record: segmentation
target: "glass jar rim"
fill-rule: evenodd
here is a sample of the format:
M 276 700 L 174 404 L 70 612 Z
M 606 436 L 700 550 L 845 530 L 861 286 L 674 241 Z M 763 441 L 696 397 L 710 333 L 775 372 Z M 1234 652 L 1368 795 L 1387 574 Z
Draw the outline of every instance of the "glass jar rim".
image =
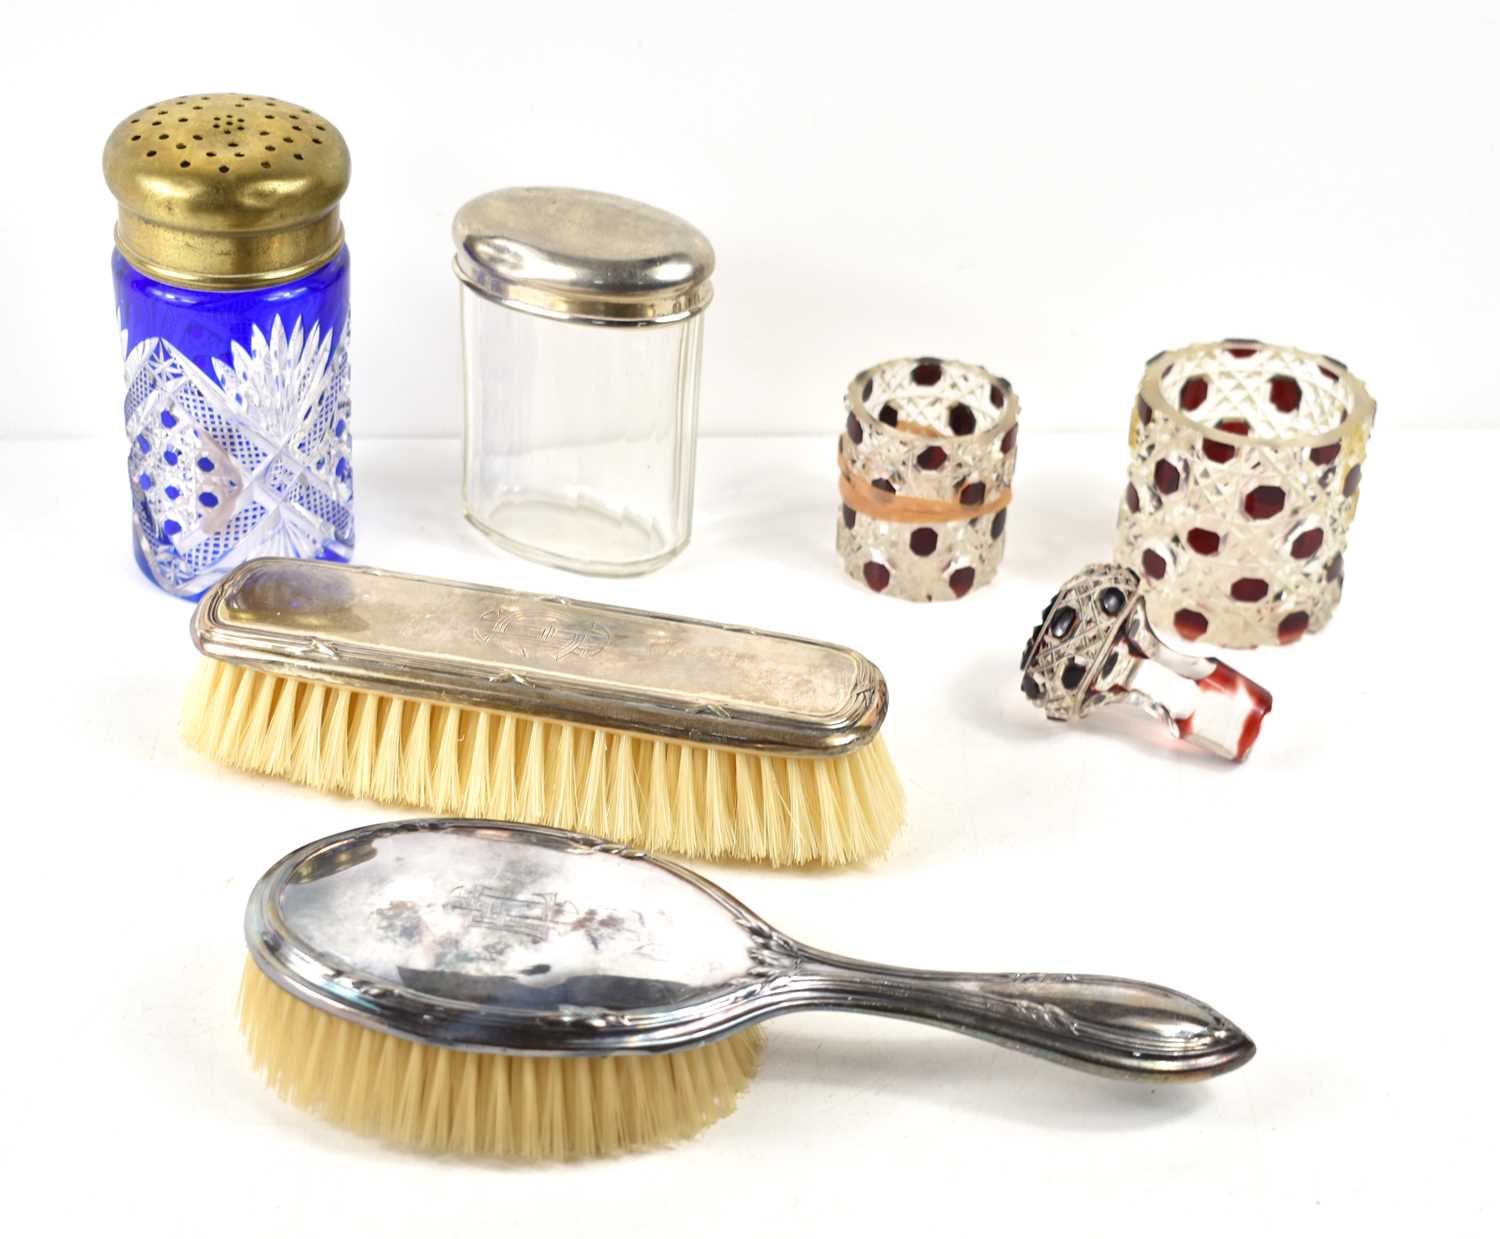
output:
M 940 364 L 979 376 L 1006 393 L 1005 407 L 993 425 L 965 436 L 938 429 L 926 433 L 902 429 L 879 420 L 865 404 L 864 386 L 879 373 L 893 367 L 911 367 L 934 358 L 905 357 L 890 359 L 865 368 L 855 375 L 848 385 L 846 399 L 851 411 L 863 424 L 878 428 L 880 432 L 910 444 L 951 440 L 960 440 L 970 443 L 982 443 L 997 437 L 1002 437 L 1017 425 L 1020 409 L 1019 397 L 1008 380 L 977 364 L 945 359 Z
M 1364 383 L 1335 358 L 1290 347 L 1267 344 L 1257 340 L 1227 338 L 1160 352 L 1148 360 L 1137 393 L 1155 416 L 1160 416 L 1207 439 L 1237 447 L 1258 446 L 1280 449 L 1318 448 L 1341 442 L 1356 429 L 1367 428 L 1373 419 L 1376 406 Z M 1248 347 L 1275 352 L 1315 366 L 1334 375 L 1349 393 L 1348 416 L 1334 428 L 1317 434 L 1293 434 L 1270 436 L 1241 433 L 1197 421 L 1167 399 L 1163 383 L 1167 370 L 1184 359 L 1210 351 L 1231 350 L 1237 347 Z

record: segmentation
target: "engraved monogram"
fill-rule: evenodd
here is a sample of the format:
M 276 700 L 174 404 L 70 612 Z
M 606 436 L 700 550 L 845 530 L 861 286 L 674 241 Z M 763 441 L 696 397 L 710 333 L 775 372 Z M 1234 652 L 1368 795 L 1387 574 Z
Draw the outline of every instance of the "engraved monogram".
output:
M 597 622 L 584 620 L 570 623 L 554 613 L 542 612 L 530 614 L 516 607 L 497 605 L 484 609 L 471 633 L 472 638 L 481 645 L 496 644 L 522 657 L 548 656 L 559 663 L 573 657 L 596 658 L 610 644 L 610 632 Z
M 456 887 L 443 906 L 447 909 L 469 913 L 469 925 L 477 928 L 500 929 L 536 943 L 546 941 L 555 935 L 561 918 L 566 912 L 576 913 L 576 909 L 550 892 L 532 895 L 512 895 L 493 887 L 477 885 Z
M 639 951 L 650 944 L 643 915 L 635 910 L 594 908 L 584 910 L 550 892 L 516 893 L 484 883 L 454 887 L 444 905 L 445 910 L 467 912 L 470 926 L 495 931 L 505 938 L 540 944 L 571 933 L 583 933 L 596 949 L 606 937 L 613 947 Z
M 509 657 L 564 662 L 574 658 L 595 659 L 613 642 L 613 634 L 599 622 L 546 606 L 531 610 L 520 604 L 493 602 L 475 616 L 469 611 L 440 616 L 418 611 L 407 616 L 400 625 L 400 635 L 406 640 L 429 641 L 442 635 L 494 649 Z

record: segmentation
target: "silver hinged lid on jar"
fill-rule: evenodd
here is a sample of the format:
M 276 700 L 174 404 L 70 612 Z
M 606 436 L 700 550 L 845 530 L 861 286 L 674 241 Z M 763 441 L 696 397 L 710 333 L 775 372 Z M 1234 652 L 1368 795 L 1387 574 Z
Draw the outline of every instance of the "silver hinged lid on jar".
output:
M 703 311 L 711 301 L 715 254 L 705 235 L 676 215 L 636 201 L 592 191 L 557 188 L 512 188 L 484 194 L 461 207 L 453 222 L 454 270 L 460 281 L 466 396 L 464 502 L 469 519 L 496 542 L 524 556 L 579 571 L 619 575 L 650 571 L 679 553 L 690 537 Z
M 632 325 L 671 323 L 701 312 L 711 302 L 715 253 L 704 235 L 681 218 L 651 206 L 605 193 L 560 188 L 515 188 L 483 194 L 460 209 L 453 223 L 456 274 L 469 287 L 510 307 L 555 318 L 599 324 Z

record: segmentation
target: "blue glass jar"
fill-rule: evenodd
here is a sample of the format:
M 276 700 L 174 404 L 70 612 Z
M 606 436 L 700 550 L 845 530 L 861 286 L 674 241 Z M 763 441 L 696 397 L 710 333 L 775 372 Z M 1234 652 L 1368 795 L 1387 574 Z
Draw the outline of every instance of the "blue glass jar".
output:
M 353 544 L 349 371 L 348 248 L 330 262 L 291 284 L 234 292 L 187 289 L 162 283 L 136 270 L 116 250 L 113 266 L 125 375 L 124 413 L 137 561 L 150 579 L 169 592 L 195 598 L 243 559 L 267 555 L 348 560 Z
M 336 207 L 348 180 L 348 151 L 331 123 L 304 108 L 260 96 L 212 95 L 170 99 L 130 115 L 111 135 L 105 151 L 105 175 L 120 204 L 113 267 L 118 325 L 124 362 L 124 412 L 135 559 L 150 580 L 169 593 L 194 599 L 240 562 L 265 555 L 349 560 L 354 539 L 349 349 L 349 257 Z

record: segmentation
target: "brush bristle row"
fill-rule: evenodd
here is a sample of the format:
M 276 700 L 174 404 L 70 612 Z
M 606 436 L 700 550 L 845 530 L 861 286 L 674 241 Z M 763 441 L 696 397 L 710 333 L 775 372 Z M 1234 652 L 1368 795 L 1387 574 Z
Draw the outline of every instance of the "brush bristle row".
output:
M 184 733 L 190 745 L 224 763 L 328 790 L 437 813 L 522 821 L 573 829 L 636 846 L 692 857 L 756 860 L 779 864 L 845 864 L 877 856 L 887 848 L 904 818 L 903 791 L 881 736 L 849 754 L 817 758 L 773 756 L 564 724 L 526 716 L 326 686 L 206 658 L 184 708 Z
M 281 1098 L 361 1133 L 436 1152 L 536 1160 L 560 1160 L 609 1155 L 684 1139 L 731 1112 L 756 1068 L 765 1036 L 756 1028 L 700 1048 L 645 1057 L 541 1058 L 445 1049 L 378 1032 L 318 1010 L 278 987 L 247 957 L 239 997 L 240 1021 L 254 1065 Z

